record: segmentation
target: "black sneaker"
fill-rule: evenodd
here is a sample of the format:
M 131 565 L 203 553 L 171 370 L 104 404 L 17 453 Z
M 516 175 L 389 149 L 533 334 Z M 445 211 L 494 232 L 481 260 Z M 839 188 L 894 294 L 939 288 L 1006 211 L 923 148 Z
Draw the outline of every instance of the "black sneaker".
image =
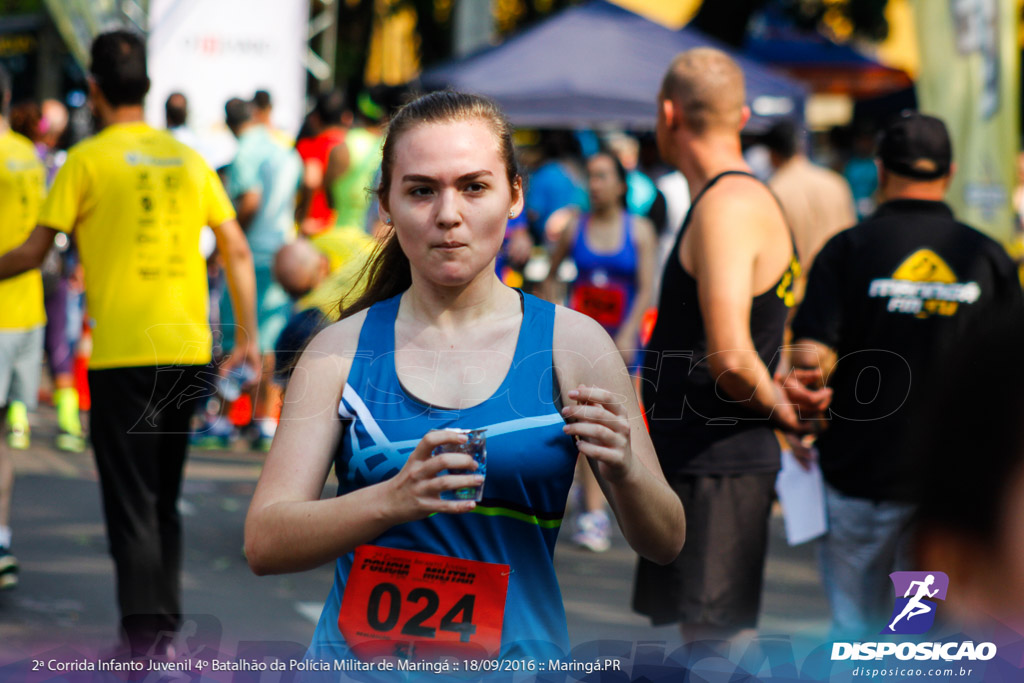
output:
M 10 589 L 16 587 L 18 580 L 18 564 L 16 559 L 6 547 L 0 546 L 0 590 Z

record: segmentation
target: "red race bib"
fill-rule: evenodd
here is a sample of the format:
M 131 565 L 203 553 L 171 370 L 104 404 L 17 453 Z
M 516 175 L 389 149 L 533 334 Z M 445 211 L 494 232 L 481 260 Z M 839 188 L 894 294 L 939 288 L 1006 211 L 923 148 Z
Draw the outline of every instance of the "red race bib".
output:
M 626 314 L 627 294 L 622 288 L 610 283 L 604 287 L 599 287 L 586 283 L 578 283 L 573 286 L 570 307 L 589 316 L 606 328 L 615 328 L 622 324 Z
M 496 657 L 499 653 L 510 566 L 411 551 L 364 545 L 356 548 L 338 619 L 339 630 L 356 656 L 365 661 L 388 655 L 411 659 L 433 659 L 443 656 L 480 659 Z

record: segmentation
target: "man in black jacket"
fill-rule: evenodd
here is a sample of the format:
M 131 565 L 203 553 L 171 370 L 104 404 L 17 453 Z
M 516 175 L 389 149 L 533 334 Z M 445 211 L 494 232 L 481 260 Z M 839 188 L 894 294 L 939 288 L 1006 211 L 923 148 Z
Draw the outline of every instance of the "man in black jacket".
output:
M 937 118 L 911 112 L 902 114 L 884 131 L 878 148 L 881 204 L 875 213 L 857 225 L 834 236 L 819 253 L 810 274 L 806 295 L 792 326 L 797 348 L 792 365 L 806 369 L 819 369 L 834 393 L 825 431 L 816 441 L 826 485 L 829 530 L 822 542 L 822 575 L 832 608 L 834 636 L 853 638 L 883 629 L 892 608 L 893 591 L 889 573 L 907 569 L 906 546 L 918 476 L 907 456 L 910 426 L 926 430 L 926 425 L 908 425 L 908 419 L 922 398 L 925 379 L 944 370 L 936 359 L 966 338 L 985 318 L 1022 315 L 1021 289 L 1013 263 L 998 242 L 957 221 L 944 201 L 953 170 L 951 143 L 945 125 Z

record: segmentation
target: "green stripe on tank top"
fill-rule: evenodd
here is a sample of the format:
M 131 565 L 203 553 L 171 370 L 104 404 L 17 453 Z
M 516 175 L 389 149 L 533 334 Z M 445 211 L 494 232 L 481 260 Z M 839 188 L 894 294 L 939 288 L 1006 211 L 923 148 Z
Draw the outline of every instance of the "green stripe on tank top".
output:
M 469 512 L 489 516 L 501 516 L 532 524 L 547 529 L 559 528 L 563 522 L 562 518 L 550 519 L 541 519 L 534 515 L 506 508 L 493 506 L 481 506 L 479 505 Z M 435 512 L 427 516 L 432 517 L 440 513 Z
M 562 518 L 550 519 L 541 519 L 536 516 L 507 508 L 501 507 L 481 506 L 479 505 L 470 512 L 490 516 L 499 516 L 506 517 L 533 524 L 548 529 L 559 528 L 562 522 Z

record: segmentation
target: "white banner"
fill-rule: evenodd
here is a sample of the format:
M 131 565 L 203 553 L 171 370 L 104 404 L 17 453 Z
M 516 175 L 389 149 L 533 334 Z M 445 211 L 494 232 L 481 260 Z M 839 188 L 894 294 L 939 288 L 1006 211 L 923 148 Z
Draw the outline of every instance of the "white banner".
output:
M 224 124 L 224 103 L 233 96 L 249 100 L 257 89 L 271 92 L 274 104 L 274 125 L 292 135 L 297 133 L 304 113 L 306 84 L 304 60 L 307 50 L 309 6 L 307 0 L 150 0 L 148 50 L 148 65 L 152 86 L 146 102 L 146 119 L 154 127 L 164 127 L 164 104 L 169 94 L 177 91 L 187 95 L 189 108 L 189 127 L 201 139 L 204 155 L 215 166 L 227 163 L 233 154 L 234 143 Z

